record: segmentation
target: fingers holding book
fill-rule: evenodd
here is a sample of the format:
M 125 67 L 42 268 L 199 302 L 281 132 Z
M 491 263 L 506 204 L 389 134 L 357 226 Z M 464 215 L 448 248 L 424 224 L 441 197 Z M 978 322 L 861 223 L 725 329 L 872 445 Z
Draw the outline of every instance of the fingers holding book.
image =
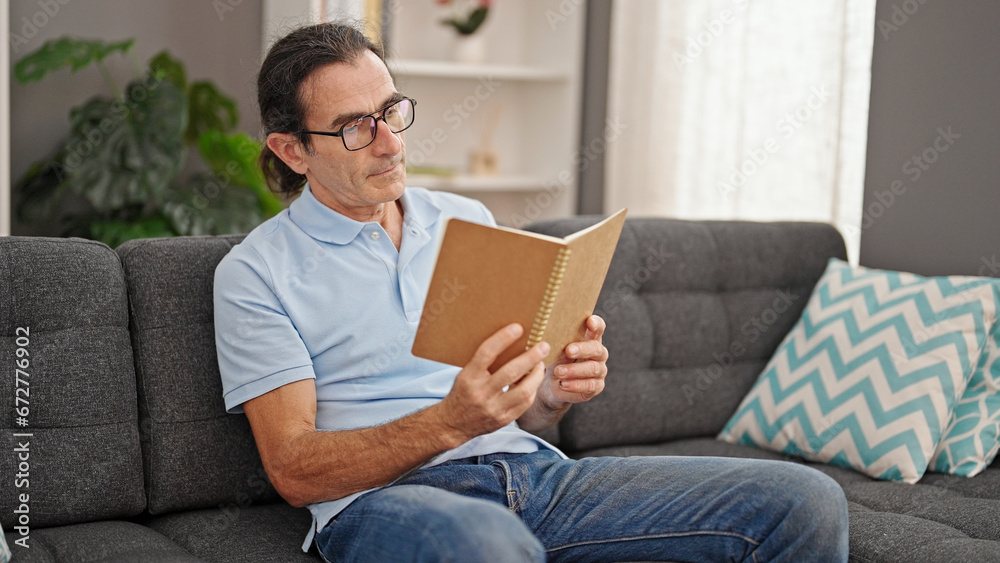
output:
M 553 398 L 558 401 L 574 403 L 588 401 L 603 391 L 608 370 L 606 365 L 609 355 L 607 348 L 602 343 L 603 334 L 606 329 L 606 324 L 602 318 L 596 315 L 591 315 L 586 322 L 585 340 L 568 344 L 559 359 L 552 365 L 551 374 Z
M 520 417 L 534 402 L 537 391 L 545 376 L 545 368 L 542 361 L 548 354 L 550 347 L 546 342 L 539 343 L 515 357 L 494 372 L 488 369 L 498 356 L 517 340 L 524 333 L 521 325 L 514 323 L 499 330 L 484 341 L 479 347 L 471 360 L 458 374 L 451 390 L 442 402 L 449 424 L 454 428 L 462 431 L 467 439 L 497 430 Z

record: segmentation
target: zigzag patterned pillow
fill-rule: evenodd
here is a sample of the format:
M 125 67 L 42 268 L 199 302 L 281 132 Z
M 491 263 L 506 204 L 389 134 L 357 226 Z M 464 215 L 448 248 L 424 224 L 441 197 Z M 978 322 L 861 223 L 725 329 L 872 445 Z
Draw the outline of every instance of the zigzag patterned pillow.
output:
M 992 463 L 1000 447 L 1000 322 L 994 324 L 993 330 L 980 359 L 979 363 L 954 411 L 952 419 L 930 462 L 928 470 L 970 477 L 979 473 Z M 994 285 L 995 290 L 1000 294 L 1000 285 Z
M 857 470 L 875 478 L 915 483 L 924 473 L 955 407 L 976 367 L 998 310 L 991 279 L 954 276 L 929 278 L 913 274 L 852 267 L 842 260 L 831 259 L 796 326 L 791 330 L 721 433 L 718 439 L 766 448 Z

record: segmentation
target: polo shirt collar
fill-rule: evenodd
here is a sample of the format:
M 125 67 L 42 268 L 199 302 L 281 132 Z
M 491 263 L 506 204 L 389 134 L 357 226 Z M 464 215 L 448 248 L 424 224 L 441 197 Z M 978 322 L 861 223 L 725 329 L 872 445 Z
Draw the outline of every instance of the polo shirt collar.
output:
M 289 218 L 300 228 L 312 237 L 323 241 L 342 245 L 347 244 L 354 240 L 366 224 L 347 217 L 318 201 L 307 183 L 299 197 L 289 205 Z M 414 222 L 425 229 L 434 223 L 441 213 L 441 209 L 425 198 L 415 197 L 409 189 L 404 189 L 401 199 L 404 213 L 404 223 Z
M 416 192 L 408 188 L 403 191 L 401 198 L 404 215 L 404 223 L 411 221 L 423 228 L 426 229 L 435 223 L 443 211 L 433 203 L 429 198 L 418 196 Z

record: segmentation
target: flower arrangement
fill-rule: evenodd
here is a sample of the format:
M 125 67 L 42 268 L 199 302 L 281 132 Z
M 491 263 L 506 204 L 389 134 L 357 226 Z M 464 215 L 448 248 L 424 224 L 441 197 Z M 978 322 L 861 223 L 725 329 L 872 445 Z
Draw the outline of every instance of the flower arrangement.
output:
M 484 22 L 487 16 L 492 0 L 437 0 L 438 5 L 452 7 L 452 13 L 451 17 L 441 20 L 441 23 L 451 26 L 461 35 L 468 36 L 476 32 Z

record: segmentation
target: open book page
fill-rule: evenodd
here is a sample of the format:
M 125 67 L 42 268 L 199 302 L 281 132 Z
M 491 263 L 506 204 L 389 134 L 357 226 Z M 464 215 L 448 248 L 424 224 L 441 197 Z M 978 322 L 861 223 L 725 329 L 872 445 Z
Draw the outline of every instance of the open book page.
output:
M 565 346 L 572 342 L 582 340 L 585 335 L 585 321 L 592 314 L 602 287 L 628 211 L 623 209 L 599 223 L 566 237 L 570 255 L 560 288 L 543 339 L 551 344 L 552 350 L 546 360 L 546 365 L 555 361 L 562 353 Z

